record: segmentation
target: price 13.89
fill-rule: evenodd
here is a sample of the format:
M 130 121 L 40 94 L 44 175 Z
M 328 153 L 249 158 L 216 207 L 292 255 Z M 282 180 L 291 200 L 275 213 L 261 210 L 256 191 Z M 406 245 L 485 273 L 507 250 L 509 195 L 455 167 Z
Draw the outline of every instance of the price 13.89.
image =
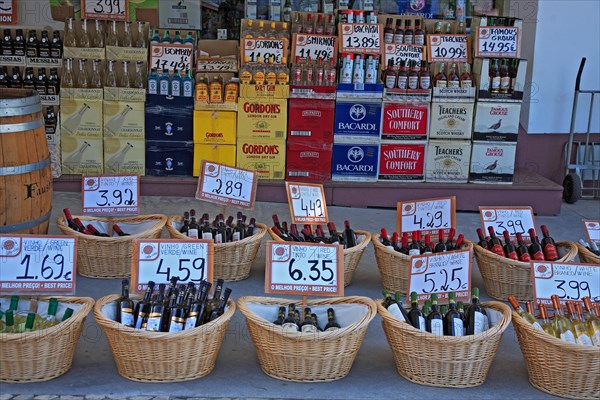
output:
M 380 47 L 379 37 L 368 37 L 364 36 L 360 37 L 354 36 L 349 36 L 345 38 L 345 46 L 348 48 L 353 48 L 374 49 Z

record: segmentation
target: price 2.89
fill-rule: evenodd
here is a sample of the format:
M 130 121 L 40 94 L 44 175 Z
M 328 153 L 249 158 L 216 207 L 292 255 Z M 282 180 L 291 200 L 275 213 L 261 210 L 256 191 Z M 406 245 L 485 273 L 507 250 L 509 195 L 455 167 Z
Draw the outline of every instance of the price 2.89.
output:
M 334 270 L 327 265 L 333 264 L 333 260 L 322 259 L 320 260 L 314 260 L 310 259 L 306 261 L 309 267 L 309 274 L 303 274 L 302 270 L 294 266 L 296 259 L 292 257 L 289 262 L 288 271 L 290 277 L 295 281 L 306 281 L 308 277 L 312 282 L 321 281 L 327 283 L 333 283 L 334 277 Z
M 591 289 L 588 282 L 584 281 L 580 282 L 571 280 L 568 281 L 564 280 L 554 280 L 557 284 L 556 288 L 563 292 L 558 294 L 560 299 L 571 300 L 581 300 L 581 298 L 587 296 L 592 297 Z M 593 301 L 597 301 L 597 299 L 592 299 Z
M 233 195 L 237 197 L 241 197 L 243 189 L 243 183 L 239 181 L 235 182 L 231 180 L 226 180 L 224 183 L 222 179 L 218 178 L 217 177 L 216 181 L 219 187 L 212 189 L 212 192 L 216 194 L 224 194 L 228 196 Z M 237 194 L 234 194 L 234 191 L 237 191 Z
M 365 37 L 349 36 L 345 38 L 345 46 L 348 48 L 356 48 L 375 49 L 380 47 L 379 37 Z
M 37 280 L 41 277 L 45 280 L 71 280 L 72 276 L 72 271 L 64 272 L 65 263 L 63 254 L 56 254 L 52 257 L 48 254 L 44 256 L 41 264 L 31 263 L 31 254 L 26 254 L 21 261 L 20 265 L 24 266 L 23 275 L 17 275 L 16 280 Z M 39 266 L 39 272 L 32 272 L 33 270 L 37 270 Z
M 422 293 L 428 293 L 444 292 L 466 290 L 468 286 L 468 282 L 462 282 L 461 278 L 457 275 L 461 274 L 463 267 L 455 267 L 449 273 L 446 269 L 442 269 L 435 272 L 424 273 L 424 281 L 425 285 L 430 285 L 429 287 L 425 287 L 422 289 Z
M 200 258 L 190 259 L 179 258 L 177 268 L 173 273 L 179 273 L 178 275 L 172 274 L 171 266 L 166 266 L 163 269 L 164 259 L 160 258 L 156 271 L 156 275 L 164 275 L 165 277 L 164 281 L 168 283 L 172 276 L 178 276 L 180 281 L 185 282 L 189 280 L 193 282 L 199 282 L 205 277 L 206 267 L 206 259 L 201 257 Z M 190 279 L 193 270 L 199 271 L 199 279 Z M 185 275 L 181 275 L 182 272 L 185 272 Z
M 96 200 L 96 205 L 100 207 L 109 206 L 118 206 L 122 205 L 127 206 L 134 206 L 136 202 L 133 198 L 133 191 L 127 188 L 123 190 L 117 189 L 113 190 L 111 194 L 111 199 L 108 198 L 109 190 L 99 190 L 98 193 L 100 193 L 100 199 Z

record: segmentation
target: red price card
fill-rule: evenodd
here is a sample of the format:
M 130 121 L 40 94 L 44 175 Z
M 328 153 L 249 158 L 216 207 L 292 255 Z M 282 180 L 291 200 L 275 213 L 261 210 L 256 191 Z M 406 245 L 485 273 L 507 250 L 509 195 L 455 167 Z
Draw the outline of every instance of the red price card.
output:
M 140 207 L 139 202 L 139 175 L 112 175 L 110 176 L 98 175 L 92 176 L 82 176 L 82 205 L 83 213 L 93 215 L 135 215 L 139 214 Z
M 242 208 L 251 209 L 255 200 L 257 181 L 257 172 L 248 170 L 235 168 L 222 164 L 207 161 L 203 161 L 196 196 L 197 199 L 223 205 L 231 205 Z
M 294 224 L 326 224 L 328 219 L 325 196 L 322 184 L 315 184 L 286 182 L 286 189 L 292 220 Z
M 82 19 L 112 20 L 121 21 L 129 21 L 129 1 L 125 0 L 81 0 Z

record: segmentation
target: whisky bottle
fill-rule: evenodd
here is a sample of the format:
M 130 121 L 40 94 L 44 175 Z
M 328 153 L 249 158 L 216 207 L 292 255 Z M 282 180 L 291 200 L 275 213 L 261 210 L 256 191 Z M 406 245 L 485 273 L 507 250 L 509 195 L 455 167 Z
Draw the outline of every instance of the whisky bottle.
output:
M 415 20 L 414 40 L 414 44 L 419 45 L 424 45 L 425 43 L 425 32 L 423 28 L 422 30 L 421 24 L 421 20 L 417 19 L 419 20 Z
M 399 17 L 396 21 L 396 22 L 393 39 L 393 43 L 396 44 L 403 44 L 404 42 L 404 31 L 402 27 L 402 21 Z
M 36 30 L 29 30 L 28 37 L 27 35 L 26 50 L 26 56 L 32 58 L 38 57 L 39 53 L 39 48 L 38 50 L 39 43 L 37 37 L 37 35 Z
M 501 77 L 498 63 L 498 59 L 492 59 L 490 64 L 489 79 L 490 83 L 489 84 L 489 91 L 492 93 L 500 93 L 501 83 Z
M 470 72 L 470 67 L 468 63 L 464 63 L 464 71 L 461 73 L 460 78 L 460 87 L 464 88 L 468 88 L 472 87 L 472 76 Z
M 411 23 L 412 25 L 411 20 L 406 19 L 405 23 L 404 36 L 404 44 L 414 44 L 414 31 L 412 30 Z
M 439 64 L 439 72 L 435 75 L 434 80 L 434 86 L 437 87 L 441 87 L 443 88 L 448 87 L 448 81 L 447 77 L 445 73 L 445 65 L 443 62 Z
M 507 59 L 503 59 L 501 63 L 500 76 L 500 93 L 509 93 L 510 91 L 511 82 L 511 78 L 509 74 L 508 61 Z
M 455 63 L 452 63 L 451 66 L 450 71 L 447 77 L 447 87 L 452 88 L 456 88 L 460 87 L 460 79 L 456 72 L 457 67 Z

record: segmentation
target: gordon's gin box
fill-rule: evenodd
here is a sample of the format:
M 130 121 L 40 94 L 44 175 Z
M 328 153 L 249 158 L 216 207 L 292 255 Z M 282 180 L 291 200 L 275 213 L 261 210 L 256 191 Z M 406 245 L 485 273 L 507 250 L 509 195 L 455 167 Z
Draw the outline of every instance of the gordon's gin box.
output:
M 373 182 L 377 180 L 377 176 L 379 157 L 379 144 L 334 143 L 333 150 L 331 172 L 333 181 L 354 181 Z
M 262 139 L 238 138 L 236 156 L 236 163 L 238 168 L 258 171 L 258 179 L 283 180 L 285 176 L 286 144 L 286 140 Z
M 332 143 L 309 141 L 288 140 L 287 144 L 286 161 L 286 179 L 291 180 L 320 182 L 331 180 Z
M 380 100 L 358 99 L 337 99 L 335 109 L 334 136 L 334 141 L 343 140 L 349 138 L 361 143 L 375 143 L 379 141 L 381 118 L 381 112 L 382 104 Z
M 476 106 L 474 127 L 473 140 L 480 141 L 484 140 L 491 141 L 497 141 L 516 142 L 518 136 L 521 106 L 521 102 L 494 102 L 478 101 Z
M 430 140 L 427 147 L 426 170 L 426 182 L 445 183 L 443 182 L 464 183 L 468 183 L 471 152 L 471 141 L 445 140 Z
M 239 98 L 237 119 L 238 133 L 238 138 L 270 139 L 279 140 L 286 139 L 287 131 L 287 99 L 259 99 Z
M 383 140 L 407 140 L 411 141 L 418 140 L 427 140 L 429 124 L 429 103 L 422 103 L 406 104 L 387 102 L 383 102 L 383 108 L 381 138 Z
M 289 100 L 288 138 L 291 140 L 300 140 L 304 139 L 323 142 L 332 143 L 333 139 L 334 116 L 335 110 L 335 100 L 307 99 L 299 99 L 293 98 Z
M 469 181 L 475 183 L 511 184 L 514 176 L 514 170 L 516 151 L 516 143 L 496 142 L 474 142 L 472 150 L 471 163 Z
M 426 142 L 406 142 L 402 143 L 381 143 L 380 148 L 379 164 L 378 181 L 393 181 L 420 182 L 424 181 L 426 150 L 427 145 Z

